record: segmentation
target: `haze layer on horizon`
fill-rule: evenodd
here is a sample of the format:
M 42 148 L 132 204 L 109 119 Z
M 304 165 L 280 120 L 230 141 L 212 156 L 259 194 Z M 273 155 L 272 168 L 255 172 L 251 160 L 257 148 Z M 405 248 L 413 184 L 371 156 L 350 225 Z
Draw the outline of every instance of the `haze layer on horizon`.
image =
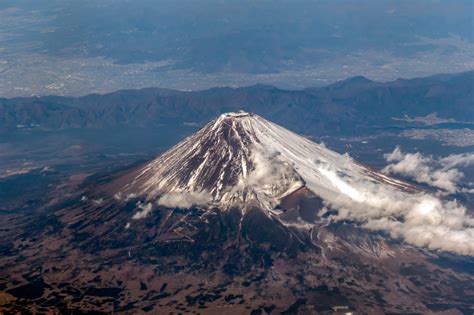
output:
M 216 86 L 246 86 L 257 83 L 271 84 L 283 88 L 299 88 L 324 85 L 353 76 L 362 75 L 374 80 L 383 81 L 474 69 L 473 1 L 384 1 L 374 0 L 352 1 L 312 1 L 308 0 L 278 1 L 236 1 L 214 0 L 193 1 L 149 0 L 127 1 L 123 0 L 65 1 L 27 0 L 23 1 L 1 1 L 0 9 L 0 97 L 55 94 L 60 95 L 78 95 L 109 92 L 114 90 L 155 86 L 186 90 L 203 89 Z

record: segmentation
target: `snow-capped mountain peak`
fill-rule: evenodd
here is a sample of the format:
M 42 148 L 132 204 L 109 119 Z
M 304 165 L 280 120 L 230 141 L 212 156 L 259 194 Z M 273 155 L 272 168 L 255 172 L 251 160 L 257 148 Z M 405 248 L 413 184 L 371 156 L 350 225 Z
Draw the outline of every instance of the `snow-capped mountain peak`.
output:
M 392 237 L 400 237 L 414 245 L 446 250 L 472 255 L 474 248 L 472 240 L 474 235 L 474 219 L 466 214 L 467 209 L 455 201 L 443 200 L 372 170 L 356 162 L 346 154 L 340 154 L 254 114 L 240 112 L 223 114 L 154 160 L 135 171 L 127 174 L 121 183 L 120 196 L 138 196 L 140 209 L 132 219 L 146 217 L 157 204 L 170 208 L 187 208 L 198 206 L 202 209 L 227 211 L 232 208 L 240 208 L 243 218 L 247 216 L 248 210 L 255 208 L 260 209 L 269 217 L 286 225 L 309 230 L 323 218 L 322 214 L 328 213 L 329 219 L 357 221 L 368 229 L 388 231 Z
M 315 194 L 326 200 L 331 200 L 344 196 L 359 202 L 362 196 L 347 183 L 352 179 L 370 182 L 389 181 L 353 161 L 350 157 L 337 153 L 262 118 L 258 115 L 241 111 L 223 114 L 139 170 L 133 180 L 126 186 L 125 191 L 137 195 L 145 195 L 150 200 L 159 199 L 162 204 L 171 206 L 212 205 L 225 209 L 234 205 L 258 204 L 265 209 L 273 209 L 282 198 L 305 186 Z M 343 174 L 347 181 L 341 181 L 335 174 Z M 401 183 L 392 181 L 396 186 Z

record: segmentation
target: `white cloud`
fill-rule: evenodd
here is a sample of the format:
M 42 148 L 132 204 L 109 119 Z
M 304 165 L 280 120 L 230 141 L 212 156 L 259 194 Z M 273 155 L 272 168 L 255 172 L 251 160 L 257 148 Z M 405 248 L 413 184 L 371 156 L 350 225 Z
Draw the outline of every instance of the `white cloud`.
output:
M 425 156 L 420 153 L 403 153 L 399 147 L 396 147 L 394 151 L 384 156 L 387 162 L 391 162 L 382 171 L 387 174 L 399 174 L 420 183 L 424 183 L 443 190 L 449 193 L 454 193 L 459 191 L 458 185 L 460 180 L 465 175 L 457 167 L 466 167 L 474 163 L 474 154 L 471 153 L 467 154 L 451 155 L 447 157 L 439 159 L 435 159 L 431 156 Z
M 189 208 L 193 206 L 200 205 L 204 205 L 210 203 L 212 200 L 212 195 L 205 191 L 200 192 L 183 192 L 169 193 L 162 196 L 157 200 L 157 204 L 160 205 L 171 208 L 177 207 L 182 208 Z
M 251 151 L 252 153 L 250 157 L 253 165 L 252 171 L 246 177 L 241 177 L 238 186 L 247 187 L 257 187 L 264 188 L 269 185 L 276 185 L 281 186 L 282 184 L 281 180 L 288 176 L 288 174 L 292 174 L 296 177 L 296 174 L 290 166 L 278 160 L 279 152 L 264 152 L 259 148 L 254 146 Z
M 474 219 L 466 214 L 466 208 L 460 205 L 455 201 L 443 201 L 433 196 L 421 192 L 415 193 L 407 193 L 391 187 L 374 183 L 370 184 L 364 181 L 357 182 L 353 180 L 349 183 L 339 176 L 335 170 L 326 167 L 324 174 L 332 182 L 337 183 L 340 191 L 340 196 L 327 202 L 328 206 L 338 210 L 338 214 L 331 217 L 336 220 L 353 220 L 361 223 L 368 229 L 385 231 L 395 238 L 400 238 L 407 242 L 416 246 L 426 247 L 433 250 L 444 250 L 466 255 L 474 255 Z
M 295 171 L 291 165 L 279 159 L 280 153 L 269 148 L 263 149 L 252 145 L 250 158 L 251 164 L 249 173 L 241 174 L 239 181 L 235 186 L 230 189 L 231 196 L 237 196 L 246 200 L 239 200 L 246 202 L 254 198 L 258 203 L 271 210 L 277 203 L 280 197 L 285 194 L 302 186 L 303 182 L 299 175 Z
M 463 154 L 453 154 L 441 159 L 440 160 L 441 165 L 442 164 L 444 168 L 448 168 L 448 169 L 456 167 L 467 167 L 471 165 L 474 165 L 474 153 L 467 153 Z
M 153 206 L 151 202 L 144 204 L 140 202 L 138 202 L 137 205 L 140 210 L 133 215 L 132 218 L 132 219 L 137 220 L 145 218 L 152 212 L 153 208 Z
M 457 169 L 450 169 L 446 170 L 437 170 L 430 174 L 424 176 L 426 177 L 420 177 L 419 182 L 424 182 L 434 187 L 440 188 L 450 193 L 454 193 L 459 190 L 457 186 L 459 181 L 464 175 L 464 174 Z

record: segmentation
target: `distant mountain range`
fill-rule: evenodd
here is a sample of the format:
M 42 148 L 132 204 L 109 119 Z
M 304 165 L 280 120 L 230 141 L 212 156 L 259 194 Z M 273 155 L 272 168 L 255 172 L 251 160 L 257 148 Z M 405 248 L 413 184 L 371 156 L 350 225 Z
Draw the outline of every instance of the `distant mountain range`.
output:
M 272 86 L 256 85 L 240 88 L 222 87 L 199 91 L 184 91 L 156 88 L 148 88 L 137 90 L 122 90 L 103 95 L 93 94 L 81 97 L 64 97 L 54 96 L 0 99 L 0 133 L 25 128 L 31 128 L 51 130 L 75 128 L 104 128 L 120 126 L 129 127 L 150 127 L 160 125 L 172 125 L 189 124 L 200 126 L 223 112 L 242 110 L 257 113 L 297 132 L 312 135 L 360 133 L 381 126 L 388 126 L 402 123 L 392 118 L 420 117 L 435 113 L 439 117 L 459 122 L 474 121 L 474 70 L 452 75 L 439 75 L 408 80 L 402 79 L 384 83 L 375 82 L 363 77 L 355 77 L 320 88 L 309 88 L 302 90 L 283 90 Z

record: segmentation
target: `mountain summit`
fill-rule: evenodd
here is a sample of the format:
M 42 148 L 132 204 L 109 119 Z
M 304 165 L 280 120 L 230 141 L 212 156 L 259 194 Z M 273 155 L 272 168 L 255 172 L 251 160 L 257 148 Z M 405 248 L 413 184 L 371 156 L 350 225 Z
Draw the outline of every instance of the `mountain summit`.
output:
M 223 114 L 157 158 L 135 172 L 130 182 L 125 185 L 123 193 L 146 197 L 149 201 L 157 199 L 159 203 L 173 207 L 188 207 L 192 205 L 213 206 L 226 209 L 232 206 L 243 208 L 249 205 L 256 205 L 271 212 L 286 197 L 303 188 L 328 202 L 341 201 L 356 201 L 361 202 L 364 197 L 351 184 L 367 186 L 377 184 L 388 186 L 403 186 L 403 184 L 376 173 L 356 163 L 347 155 L 342 155 L 328 149 L 322 144 L 315 143 L 255 114 L 240 111 Z

